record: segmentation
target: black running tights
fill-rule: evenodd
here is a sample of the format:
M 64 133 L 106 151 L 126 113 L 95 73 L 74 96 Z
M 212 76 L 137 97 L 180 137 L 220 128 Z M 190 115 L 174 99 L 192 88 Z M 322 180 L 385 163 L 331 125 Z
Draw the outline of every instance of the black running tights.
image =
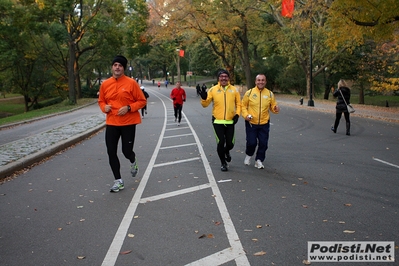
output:
M 120 162 L 117 155 L 119 138 L 123 139 L 122 140 L 122 152 L 126 159 L 128 159 L 132 164 L 135 160 L 135 154 L 133 150 L 136 130 L 136 125 L 120 126 L 116 126 L 106 125 L 105 140 L 109 159 L 109 163 L 115 179 L 121 179 L 120 168 Z

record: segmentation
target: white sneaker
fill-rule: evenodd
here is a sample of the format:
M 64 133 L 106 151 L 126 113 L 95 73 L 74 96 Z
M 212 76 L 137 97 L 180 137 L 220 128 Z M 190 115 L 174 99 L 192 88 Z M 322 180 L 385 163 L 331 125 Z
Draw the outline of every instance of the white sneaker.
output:
M 250 162 L 251 156 L 246 155 L 245 159 L 244 160 L 244 164 L 246 165 L 250 165 Z
M 264 169 L 264 166 L 260 160 L 256 160 L 255 165 L 256 168 L 260 169 Z

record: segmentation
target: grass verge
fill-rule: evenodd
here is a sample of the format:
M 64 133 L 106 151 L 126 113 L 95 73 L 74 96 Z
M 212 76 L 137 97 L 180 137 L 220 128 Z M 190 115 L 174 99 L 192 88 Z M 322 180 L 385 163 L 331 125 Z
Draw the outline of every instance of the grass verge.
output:
M 13 115 L 1 118 L 0 119 L 0 126 L 11 124 L 28 120 L 40 117 L 62 112 L 67 111 L 89 104 L 97 101 L 97 98 L 84 98 L 82 99 L 78 99 L 76 105 L 70 105 L 67 101 L 57 104 L 39 109 L 27 112 L 23 112 L 24 108 L 23 103 L 15 103 L 15 99 L 10 102 L 2 101 L 0 105 L 0 113 L 18 113 Z

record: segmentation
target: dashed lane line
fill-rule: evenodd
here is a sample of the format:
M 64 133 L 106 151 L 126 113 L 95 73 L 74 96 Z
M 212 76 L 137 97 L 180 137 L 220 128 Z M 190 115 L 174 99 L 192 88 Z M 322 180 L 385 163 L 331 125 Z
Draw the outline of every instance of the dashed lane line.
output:
M 164 107 L 165 113 L 164 123 L 156 147 L 141 181 L 130 203 L 102 264 L 104 266 L 110 266 L 115 264 L 138 205 L 138 204 L 156 200 L 167 197 L 171 197 L 204 189 L 211 189 L 222 218 L 228 240 L 231 247 L 218 252 L 193 262 L 187 265 L 193 266 L 196 265 L 220 265 L 235 260 L 236 264 L 240 266 L 245 266 L 250 265 L 240 240 L 234 226 L 208 161 L 206 157 L 200 141 L 193 128 L 183 112 L 183 115 L 188 125 L 197 144 L 201 157 L 198 157 L 161 164 L 155 164 L 156 159 L 162 143 L 166 129 L 167 121 L 167 109 L 163 100 L 157 95 L 158 93 L 153 94 L 160 99 Z M 209 183 L 189 188 L 145 198 L 141 198 L 153 168 L 156 167 L 202 159 Z M 183 127 L 178 128 L 183 130 Z

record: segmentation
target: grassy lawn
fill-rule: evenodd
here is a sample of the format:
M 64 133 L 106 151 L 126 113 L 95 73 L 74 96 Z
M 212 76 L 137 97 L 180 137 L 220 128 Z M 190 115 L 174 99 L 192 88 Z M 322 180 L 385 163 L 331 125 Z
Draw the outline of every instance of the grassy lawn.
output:
M 4 125 L 24 121 L 31 119 L 48 115 L 60 112 L 71 110 L 78 107 L 91 103 L 98 101 L 96 98 L 88 98 L 78 99 L 76 105 L 69 105 L 66 101 L 36 110 L 32 110 L 28 112 L 24 112 L 24 105 L 23 98 L 12 98 L 7 95 L 5 99 L 0 99 L 0 125 Z

